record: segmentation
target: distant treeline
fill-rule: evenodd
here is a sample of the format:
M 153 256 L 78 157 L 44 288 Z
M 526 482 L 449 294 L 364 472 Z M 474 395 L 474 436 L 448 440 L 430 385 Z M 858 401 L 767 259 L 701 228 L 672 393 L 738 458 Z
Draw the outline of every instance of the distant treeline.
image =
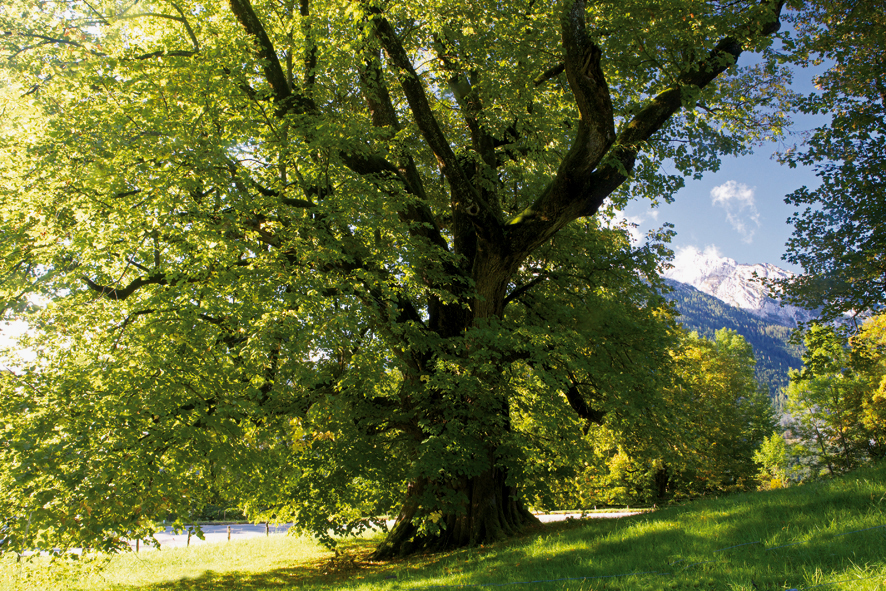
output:
M 686 284 L 670 280 L 665 280 L 674 291 L 666 295 L 675 305 L 681 316 L 679 320 L 685 328 L 712 340 L 716 331 L 725 328 L 734 330 L 745 338 L 753 347 L 757 361 L 756 376 L 758 382 L 769 388 L 770 396 L 778 408 L 783 401 L 783 389 L 789 384 L 788 371 L 802 367 L 801 353 L 803 348 L 789 342 L 793 327 L 771 323 L 756 317 L 738 308 L 729 305 Z

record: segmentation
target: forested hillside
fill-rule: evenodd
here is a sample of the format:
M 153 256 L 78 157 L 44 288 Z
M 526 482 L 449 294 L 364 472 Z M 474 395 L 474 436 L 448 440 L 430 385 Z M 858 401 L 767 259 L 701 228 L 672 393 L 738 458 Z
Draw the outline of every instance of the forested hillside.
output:
M 684 327 L 707 338 L 713 338 L 716 331 L 722 328 L 732 329 L 742 335 L 753 346 L 757 360 L 756 376 L 759 382 L 769 387 L 771 398 L 779 401 L 781 389 L 788 384 L 788 369 L 799 369 L 802 364 L 800 356 L 801 348 L 788 342 L 793 328 L 784 325 L 768 323 L 738 308 L 733 307 L 686 284 L 671 280 L 665 282 L 674 290 L 666 296 L 673 301 L 681 315 L 680 321 Z

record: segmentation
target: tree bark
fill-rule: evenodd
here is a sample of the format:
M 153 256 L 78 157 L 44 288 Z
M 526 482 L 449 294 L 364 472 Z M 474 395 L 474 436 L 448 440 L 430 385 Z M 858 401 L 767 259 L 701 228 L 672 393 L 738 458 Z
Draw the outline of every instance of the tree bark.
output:
M 452 512 L 441 516 L 437 523 L 440 529 L 436 534 L 421 534 L 415 520 L 421 508 L 421 498 L 428 483 L 414 483 L 410 485 L 400 513 L 393 527 L 384 541 L 376 549 L 372 556 L 375 561 L 422 551 L 438 551 L 459 547 L 482 544 L 500 540 L 517 533 L 526 526 L 540 523 L 538 519 L 528 511 L 518 497 L 514 488 L 506 484 L 507 476 L 504 470 L 493 467 L 478 476 L 461 480 L 454 487 L 466 495 L 468 502 Z
M 528 511 L 519 498 L 516 488 L 507 484 L 507 470 L 498 464 L 498 443 L 509 433 L 511 426 L 508 396 L 500 375 L 486 375 L 482 379 L 495 396 L 497 409 L 491 414 L 487 405 L 483 410 L 476 409 L 476 399 L 471 395 L 462 400 L 458 415 L 467 419 L 485 421 L 488 440 L 484 442 L 487 468 L 478 474 L 446 482 L 419 481 L 409 485 L 401 510 L 391 531 L 373 555 L 373 559 L 384 559 L 420 551 L 436 551 L 497 541 L 517 533 L 526 526 L 539 523 L 538 519 Z M 486 320 L 504 317 L 506 288 L 513 273 L 513 262 L 492 245 L 476 237 L 478 244 L 472 267 L 472 274 L 475 284 L 475 295 L 468 302 L 469 313 L 465 314 L 462 306 L 450 306 L 444 313 L 443 326 L 458 326 L 458 330 L 446 336 L 463 335 L 473 327 L 481 326 Z M 431 508 L 421 506 L 428 493 L 436 488 L 461 495 L 466 501 L 446 511 L 434 522 L 440 528 L 434 533 L 420 532 L 418 522 Z M 468 342 L 463 355 L 470 355 L 472 348 Z M 431 421 L 441 418 L 427 416 Z

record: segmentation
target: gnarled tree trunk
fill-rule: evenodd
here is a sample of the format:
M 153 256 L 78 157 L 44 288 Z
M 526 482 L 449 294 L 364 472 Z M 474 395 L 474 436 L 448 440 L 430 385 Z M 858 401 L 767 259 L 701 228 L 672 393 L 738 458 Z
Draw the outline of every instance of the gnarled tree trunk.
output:
M 436 551 L 457 547 L 480 544 L 498 540 L 516 534 L 525 526 L 539 523 L 538 519 L 528 511 L 518 498 L 514 488 L 506 484 L 506 472 L 497 468 L 493 468 L 477 476 L 461 480 L 455 485 L 470 500 L 456 511 L 442 516 L 436 523 L 440 528 L 436 534 L 421 534 L 414 520 L 420 508 L 420 499 L 426 483 L 414 483 L 409 487 L 403 507 L 386 539 L 372 555 L 372 559 L 384 559 L 423 550 Z
M 461 415 L 476 420 L 488 421 L 489 440 L 484 442 L 488 467 L 479 473 L 444 482 L 417 481 L 409 485 L 401 510 L 391 531 L 372 556 L 377 560 L 424 550 L 435 551 L 496 541 L 515 534 L 527 525 L 540 523 L 528 510 L 519 498 L 516 488 L 507 483 L 507 470 L 499 464 L 496 444 L 511 431 L 511 423 L 507 389 L 499 374 L 484 376 L 483 381 L 494 391 L 496 411 L 490 412 L 488 406 L 481 410 L 475 406 L 478 398 L 469 394 L 462 402 Z M 457 337 L 491 319 L 503 319 L 506 289 L 516 263 L 488 246 L 475 254 L 473 266 L 474 295 L 465 306 L 449 306 L 440 310 L 442 336 Z M 454 508 L 450 506 L 434 522 L 438 531 L 431 533 L 420 531 L 417 518 L 428 510 L 422 504 L 427 492 L 446 488 L 447 498 L 454 494 L 466 500 Z M 470 355 L 470 343 L 464 355 Z

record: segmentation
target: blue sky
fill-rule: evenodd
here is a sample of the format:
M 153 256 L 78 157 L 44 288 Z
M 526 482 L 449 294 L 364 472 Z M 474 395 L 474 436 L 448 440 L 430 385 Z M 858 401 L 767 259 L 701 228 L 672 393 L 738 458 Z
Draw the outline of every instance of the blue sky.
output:
M 624 214 L 628 220 L 638 224 L 640 233 L 659 227 L 665 222 L 673 223 L 677 234 L 672 244 L 673 249 L 693 247 L 703 250 L 713 246 L 722 256 L 734 259 L 739 263 L 769 263 L 794 272 L 801 272 L 800 268 L 790 265 L 781 258 L 785 251 L 785 243 L 793 231 L 787 220 L 795 208 L 784 203 L 785 195 L 804 185 L 816 187 L 819 182 L 810 168 L 790 168 L 780 164 L 771 157 L 776 148 L 775 144 L 758 148 L 753 155 L 724 159 L 719 171 L 708 174 L 699 181 L 687 180 L 687 185 L 676 194 L 674 203 L 661 205 L 654 209 L 649 208 L 648 203 L 634 202 L 627 207 Z
M 624 210 L 624 216 L 630 221 L 638 224 L 639 233 L 644 234 L 666 222 L 674 224 L 677 234 L 671 246 L 675 250 L 691 247 L 703 251 L 712 247 L 721 255 L 746 264 L 769 263 L 796 273 L 801 273 L 802 269 L 783 260 L 785 244 L 793 232 L 787 221 L 795 208 L 784 203 L 784 197 L 802 186 L 815 187 L 820 184 L 811 167 L 790 168 L 777 162 L 772 156 L 775 152 L 795 143 L 796 134 L 779 146 L 774 143 L 756 147 L 752 155 L 723 158 L 720 170 L 706 175 L 699 181 L 687 179 L 686 186 L 676 194 L 674 203 L 661 205 L 651 210 L 647 203 L 633 202 Z M 814 92 L 813 76 L 828 68 L 826 64 L 804 69 L 795 69 L 792 89 L 803 94 Z M 794 114 L 792 133 L 808 131 L 827 122 L 828 116 L 811 117 Z M 740 59 L 739 65 L 746 65 L 755 59 L 752 55 L 747 59 Z

